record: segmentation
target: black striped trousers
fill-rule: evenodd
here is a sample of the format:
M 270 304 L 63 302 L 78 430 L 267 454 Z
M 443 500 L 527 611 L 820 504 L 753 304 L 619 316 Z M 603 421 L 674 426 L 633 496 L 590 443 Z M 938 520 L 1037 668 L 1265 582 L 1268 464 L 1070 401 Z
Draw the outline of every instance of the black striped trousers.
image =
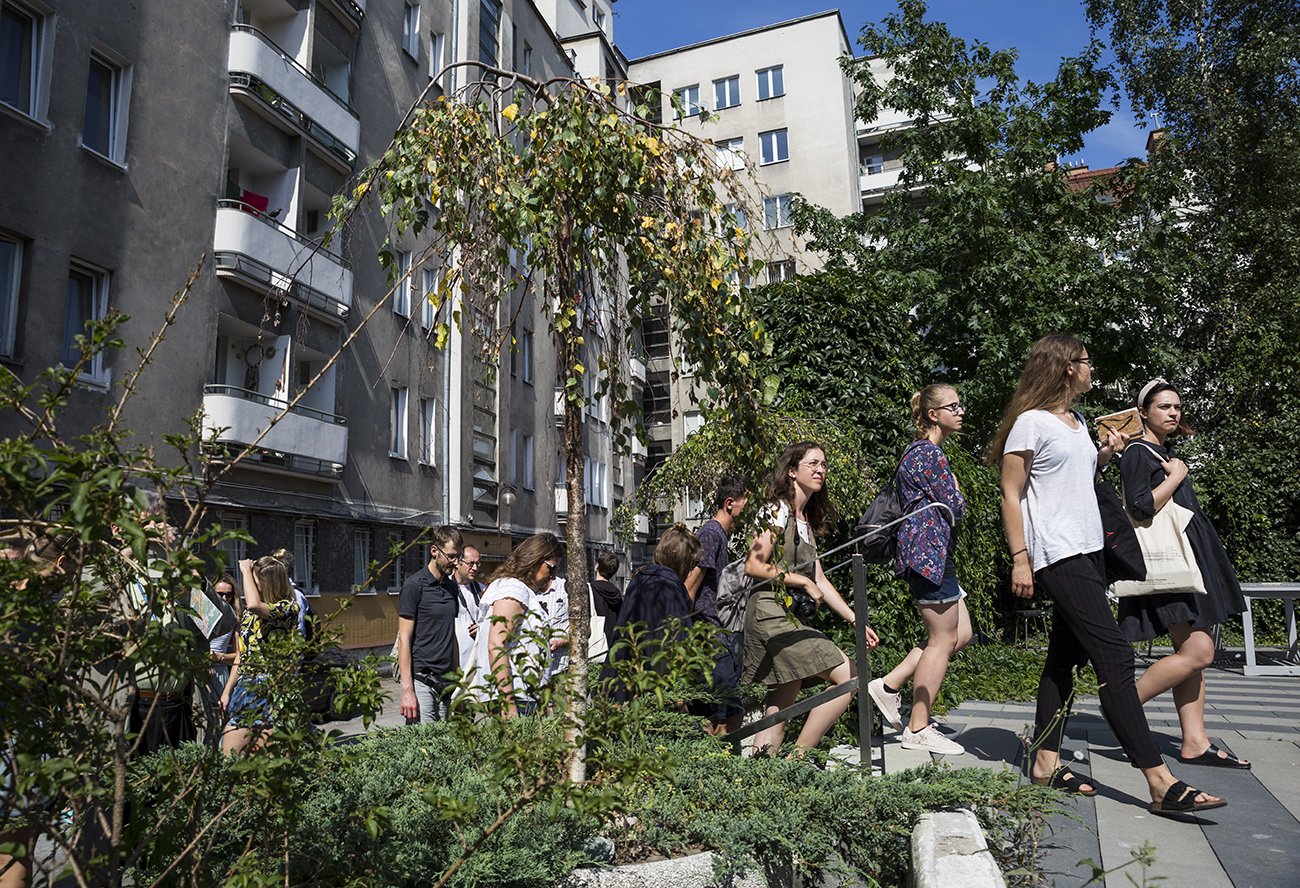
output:
M 1133 648 L 1121 633 L 1106 598 L 1101 551 L 1068 557 L 1035 572 L 1035 586 L 1038 593 L 1046 592 L 1055 607 L 1045 664 L 1038 690 L 1035 726 L 1035 747 L 1059 751 L 1072 692 L 1074 667 L 1090 660 L 1097 674 L 1102 712 L 1134 768 L 1156 767 L 1163 761 L 1151 733 L 1136 691 Z

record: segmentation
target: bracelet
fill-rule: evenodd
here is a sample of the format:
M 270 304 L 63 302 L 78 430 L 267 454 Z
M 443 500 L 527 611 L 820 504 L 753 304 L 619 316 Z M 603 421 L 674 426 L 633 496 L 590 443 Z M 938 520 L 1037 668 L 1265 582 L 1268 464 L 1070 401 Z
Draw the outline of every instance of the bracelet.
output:
M 1019 554 L 1023 553 L 1027 553 L 1027 547 L 1024 547 L 1011 553 L 1010 557 L 1013 558 Z

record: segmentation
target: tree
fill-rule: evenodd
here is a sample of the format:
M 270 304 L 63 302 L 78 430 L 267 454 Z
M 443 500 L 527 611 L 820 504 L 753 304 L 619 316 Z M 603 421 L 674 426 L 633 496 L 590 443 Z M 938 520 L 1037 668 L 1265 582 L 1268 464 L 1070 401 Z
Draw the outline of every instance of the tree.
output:
M 756 269 L 748 234 L 723 207 L 751 203 L 743 179 L 717 163 L 711 143 L 651 121 L 647 105 L 633 105 L 627 85 L 557 78 L 546 82 L 473 63 L 480 70 L 484 79 L 450 100 L 417 101 L 385 154 L 362 173 L 350 195 L 335 199 L 335 215 L 343 221 L 366 201 L 375 201 L 399 234 L 427 235 L 432 243 L 413 268 L 428 261 L 452 270 L 432 299 L 437 306 L 450 305 L 453 322 L 477 311 L 495 317 L 496 306 L 520 289 L 536 286 L 544 302 L 559 363 L 565 407 L 563 433 L 569 517 L 566 524 L 573 692 L 569 704 L 572 737 L 580 737 L 587 687 L 586 643 L 589 625 L 583 473 L 585 405 L 608 397 L 622 443 L 639 411 L 624 374 L 629 337 L 654 303 L 664 305 L 681 348 L 678 361 L 704 383 L 701 394 L 716 407 L 743 410 L 753 386 L 753 356 L 766 350 L 766 340 L 732 281 Z M 581 746 L 576 743 L 571 772 L 576 781 L 583 777 Z M 487 354 L 495 356 L 503 343 L 491 335 L 480 337 Z M 442 321 L 434 332 L 438 344 L 445 342 L 450 326 Z M 392 253 L 385 245 L 379 259 L 391 265 Z

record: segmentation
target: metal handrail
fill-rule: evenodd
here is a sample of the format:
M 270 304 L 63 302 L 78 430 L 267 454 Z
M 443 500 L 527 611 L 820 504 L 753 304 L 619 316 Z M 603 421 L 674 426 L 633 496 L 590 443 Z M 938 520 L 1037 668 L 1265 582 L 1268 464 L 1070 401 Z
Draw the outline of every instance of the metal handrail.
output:
M 204 394 L 227 395 L 278 409 L 286 409 L 291 413 L 298 414 L 336 425 L 347 425 L 346 417 L 302 405 L 297 405 L 290 407 L 278 400 L 257 392 L 240 387 L 222 384 L 209 384 L 204 386 Z
M 219 209 L 233 209 L 248 213 L 254 216 L 264 223 L 272 227 L 301 244 L 350 270 L 351 266 L 350 262 L 320 244 L 305 237 L 298 232 L 254 206 L 242 200 L 226 198 L 218 199 L 217 204 Z
M 364 11 L 355 0 L 331 0 L 337 5 L 359 25 L 364 19 Z
M 324 91 L 344 109 L 356 117 L 356 112 L 347 100 L 337 94 L 322 80 L 315 75 L 277 44 L 262 31 L 254 26 L 242 23 L 234 23 L 231 27 L 231 31 L 250 33 L 257 37 L 299 73 Z
M 274 110 L 291 123 L 306 132 L 309 137 L 324 146 L 326 150 L 336 155 L 350 167 L 355 166 L 357 154 L 332 133 L 300 109 L 263 80 L 248 72 L 230 71 L 229 75 L 232 86 L 244 89 Z M 274 95 L 274 100 L 267 98 L 259 92 L 262 88 Z
M 323 311 L 339 320 L 345 319 L 350 309 L 348 304 L 297 280 L 290 280 L 285 288 L 276 287 L 271 276 L 275 274 L 283 274 L 265 263 L 239 251 L 214 251 L 214 265 L 219 269 L 230 269 L 242 276 L 256 280 L 274 291 L 281 292 L 287 297 Z

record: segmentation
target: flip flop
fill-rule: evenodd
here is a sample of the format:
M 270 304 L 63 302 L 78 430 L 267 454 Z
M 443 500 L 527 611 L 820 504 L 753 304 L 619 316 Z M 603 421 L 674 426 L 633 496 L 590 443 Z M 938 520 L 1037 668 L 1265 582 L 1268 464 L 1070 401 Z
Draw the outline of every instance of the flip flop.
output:
M 1148 808 L 1150 813 L 1158 815 L 1197 813 L 1202 811 L 1225 807 L 1227 800 L 1220 799 L 1215 801 L 1197 802 L 1196 797 L 1202 792 L 1182 781 L 1178 781 L 1170 786 L 1161 800 L 1152 802 Z
M 1055 771 L 1050 778 L 1041 779 L 1031 777 L 1031 783 L 1048 786 L 1068 793 L 1091 797 L 1097 794 L 1096 784 L 1089 780 L 1082 780 L 1073 773 L 1068 766 L 1063 766 Z M 1086 791 L 1080 788 L 1085 785 L 1092 787 Z
M 1220 749 L 1217 745 L 1211 743 L 1206 751 L 1199 755 L 1190 757 L 1185 757 L 1180 754 L 1176 757 L 1180 763 L 1206 766 L 1249 770 L 1252 765 L 1248 762 L 1244 762 L 1230 753 Z

